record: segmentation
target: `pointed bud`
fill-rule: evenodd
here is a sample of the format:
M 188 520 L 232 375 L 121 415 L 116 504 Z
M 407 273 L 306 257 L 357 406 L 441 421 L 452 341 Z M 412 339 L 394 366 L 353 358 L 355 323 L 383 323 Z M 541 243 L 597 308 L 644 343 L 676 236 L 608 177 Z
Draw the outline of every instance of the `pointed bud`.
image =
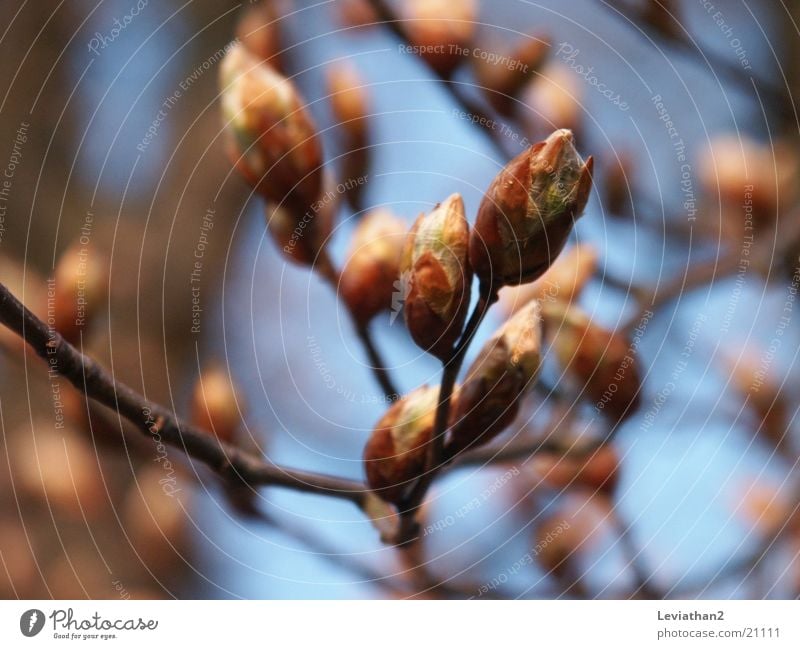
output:
M 591 189 L 592 157 L 584 163 L 575 149 L 571 131 L 559 130 L 515 158 L 497 175 L 488 189 L 480 206 L 470 242 L 470 259 L 473 269 L 484 285 L 498 287 L 534 281 L 547 270 L 563 248 L 575 222 L 583 212 Z
M 203 371 L 198 378 L 194 388 L 191 407 L 191 417 L 194 424 L 213 434 L 222 441 L 232 443 L 235 439 L 237 431 L 242 421 L 241 402 L 237 396 L 237 392 L 228 373 L 221 367 L 213 366 Z
M 441 75 L 449 76 L 458 65 L 464 60 L 466 52 L 474 38 L 476 30 L 477 8 L 475 0 L 407 0 L 405 4 L 407 21 L 402 25 L 409 41 L 422 58 Z
M 384 501 L 400 504 L 411 483 L 425 472 L 427 450 L 431 439 L 439 391 L 438 387 L 423 386 L 393 404 L 378 422 L 364 450 L 365 469 L 369 486 Z
M 465 215 L 463 202 L 460 194 L 453 194 L 440 204 L 427 216 L 421 215 L 414 225 L 406 241 L 401 267 L 401 276 L 406 285 L 404 312 L 407 326 L 415 342 L 422 348 L 443 360 L 448 357 L 462 330 L 469 302 L 471 272 L 468 260 L 469 228 Z
M 222 104 L 228 151 L 232 161 L 244 178 L 264 197 L 301 214 L 320 196 L 322 185 L 322 148 L 314 123 L 293 83 L 246 50 L 244 44 L 233 45 L 226 55 L 221 67 Z
M 80 339 L 80 333 L 88 327 L 101 306 L 105 304 L 108 281 L 107 259 L 92 247 L 75 243 L 66 250 L 59 259 L 55 269 L 55 329 L 70 342 L 77 343 Z
M 597 270 L 598 258 L 598 251 L 589 244 L 576 244 L 559 256 L 548 270 L 538 279 L 532 283 L 506 287 L 500 291 L 500 306 L 506 313 L 513 314 L 534 299 L 544 302 L 559 301 L 569 303 L 577 298 L 586 284 L 591 280 Z
M 576 307 L 558 303 L 544 305 L 543 311 L 546 334 L 553 339 L 553 348 L 560 365 L 568 377 L 572 379 L 585 397 L 592 400 L 596 408 L 614 421 L 618 421 L 631 414 L 638 405 L 641 382 L 635 350 L 623 334 L 607 330 L 593 323 L 585 313 Z
M 380 312 L 391 308 L 396 284 L 400 275 L 400 260 L 407 233 L 406 223 L 387 210 L 379 209 L 367 214 L 361 221 L 355 231 L 348 259 L 341 273 L 339 291 L 350 311 L 360 324 L 365 325 Z
M 501 115 L 508 116 L 512 114 L 517 103 L 516 98 L 525 85 L 542 66 L 547 56 L 550 46 L 549 39 L 542 37 L 533 37 L 525 39 L 507 54 L 492 56 L 480 56 L 473 59 L 475 76 L 489 102 Z
M 450 418 L 451 438 L 448 448 L 448 455 L 453 455 L 468 447 L 474 447 L 485 443 L 506 428 L 517 415 L 520 399 L 534 384 L 541 362 L 541 327 L 540 308 L 538 302 L 532 301 L 511 318 L 487 341 L 469 370 L 452 409 Z
M 279 14 L 274 0 L 265 0 L 243 10 L 236 32 L 237 38 L 251 54 L 270 65 L 276 70 L 282 70 L 280 55 L 283 49 L 281 41 Z

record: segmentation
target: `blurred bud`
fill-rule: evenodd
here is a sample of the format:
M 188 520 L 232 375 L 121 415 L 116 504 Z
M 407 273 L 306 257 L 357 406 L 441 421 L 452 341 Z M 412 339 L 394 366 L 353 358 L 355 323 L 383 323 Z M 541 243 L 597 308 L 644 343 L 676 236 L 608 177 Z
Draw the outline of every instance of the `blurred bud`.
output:
M 249 52 L 277 70 L 282 70 L 281 54 L 283 49 L 281 39 L 279 16 L 282 12 L 278 11 L 276 6 L 278 3 L 274 0 L 265 0 L 244 9 L 240 18 L 236 32 L 237 38 Z
M 86 330 L 101 306 L 105 303 L 108 275 L 106 259 L 91 246 L 75 243 L 61 255 L 54 271 L 55 289 L 55 327 L 64 338 L 76 345 L 79 341 L 81 332 Z
M 222 104 L 229 157 L 243 177 L 268 200 L 284 205 L 296 214 L 302 214 L 320 197 L 323 179 L 321 144 L 314 123 L 293 83 L 249 52 L 240 42 L 228 50 L 221 67 Z
M 632 172 L 633 162 L 631 156 L 624 151 L 609 159 L 605 169 L 604 186 L 604 197 L 608 215 L 613 216 L 627 216 L 631 214 L 633 209 L 632 188 Z
M 769 538 L 778 531 L 790 524 L 794 507 L 790 500 L 780 487 L 770 484 L 763 476 L 736 484 L 729 500 L 731 506 L 739 517 L 747 526 L 748 531 L 755 530 L 764 538 Z
M 4 570 L 0 571 L 0 595 L 3 599 L 34 598 L 34 590 L 39 572 L 37 568 L 37 560 L 28 536 L 18 516 L 7 512 L 0 519 L 0 555 L 2 559 Z
M 605 542 L 613 548 L 617 547 L 617 538 L 612 528 L 613 512 L 613 504 L 607 496 L 583 491 L 576 492 L 559 501 L 552 514 L 542 520 L 541 524 L 537 526 L 534 539 L 535 554 L 540 565 L 546 570 L 561 578 L 576 579 L 584 572 L 580 564 L 582 558 L 588 556 L 593 557 Z
M 14 475 L 22 489 L 61 516 L 82 520 L 88 517 L 96 518 L 104 513 L 104 506 L 107 501 L 100 467 L 94 450 L 83 437 L 62 422 L 57 423 L 60 427 L 55 429 L 52 422 L 37 421 L 33 423 L 33 429 L 24 430 L 14 437 L 18 440 L 13 450 Z
M 499 288 L 504 285 L 515 285 L 535 280 L 549 268 L 563 248 L 576 220 L 580 217 L 588 200 L 592 182 L 591 173 L 593 161 L 591 157 L 584 163 L 574 147 L 572 132 L 558 129 L 546 140 L 533 146 L 512 160 L 493 180 L 482 201 L 470 242 L 470 260 L 483 285 Z
M 746 400 L 747 405 L 756 417 L 755 431 L 772 447 L 784 452 L 789 450 L 787 445 L 790 441 L 790 413 L 792 409 L 787 397 L 775 375 L 765 371 L 762 361 L 765 352 L 760 354 L 746 347 L 735 361 L 731 359 L 726 361 L 731 383 Z
M 531 283 L 505 287 L 499 292 L 501 308 L 508 314 L 513 314 L 534 299 L 544 302 L 560 301 L 570 303 L 577 298 L 584 287 L 594 275 L 597 269 L 599 254 L 591 244 L 576 244 L 557 257 L 552 266 L 538 279 Z
M 745 137 L 733 135 L 721 135 L 713 138 L 707 151 L 702 154 L 699 165 L 699 174 L 703 187 L 710 196 L 718 197 L 723 209 L 733 209 L 741 221 L 742 204 L 752 205 L 752 227 L 761 222 L 773 223 L 783 209 L 794 203 L 797 197 L 796 180 L 798 172 L 798 157 L 786 147 L 779 143 L 772 148 Z
M 515 99 L 525 85 L 543 65 L 550 48 L 549 40 L 544 37 L 527 37 L 513 49 L 503 55 L 474 57 L 474 72 L 477 80 L 490 104 L 502 115 L 507 116 L 511 115 L 516 104 Z
M 679 8 L 674 0 L 645 0 L 642 9 L 642 18 L 645 23 L 654 29 L 663 36 L 673 40 L 685 40 L 685 35 L 680 20 Z
M 335 7 L 338 11 L 339 20 L 344 27 L 351 28 L 361 28 L 374 25 L 378 20 L 377 14 L 371 4 L 370 0 L 340 0 L 335 3 Z
M 471 273 L 468 259 L 469 229 L 461 196 L 455 193 L 434 208 L 428 216 L 420 215 L 407 238 L 401 265 L 401 278 L 405 281 L 407 293 L 404 304 L 405 321 L 412 337 L 419 346 L 441 359 L 446 360 L 461 333 L 469 304 Z
M 364 451 L 365 469 L 369 486 L 382 500 L 400 505 L 411 483 L 422 475 L 425 470 L 428 445 L 431 441 L 439 391 L 438 387 L 423 386 L 393 404 L 376 425 Z
M 361 325 L 365 325 L 381 311 L 391 308 L 396 285 L 400 274 L 400 260 L 407 233 L 406 223 L 385 209 L 378 209 L 370 212 L 362 219 L 355 231 L 349 255 L 340 277 L 340 294 L 354 317 Z
M 561 490 L 578 486 L 582 486 L 592 491 L 613 492 L 618 480 L 618 469 L 620 461 L 616 450 L 610 445 L 606 444 L 584 456 L 559 455 L 552 453 L 540 453 L 532 458 L 531 463 L 533 470 L 543 483 L 556 490 Z
M 541 323 L 539 302 L 533 301 L 506 322 L 485 344 L 467 373 L 450 415 L 451 440 L 448 446 L 448 455 L 453 455 L 467 448 L 484 444 L 507 427 L 517 415 L 520 399 L 532 386 L 540 368 L 541 336 Z
M 155 570 L 162 570 L 174 564 L 181 554 L 181 547 L 186 543 L 188 517 L 187 512 L 191 510 L 190 494 L 178 486 L 175 476 L 171 476 L 163 465 L 149 466 L 138 471 L 125 496 L 122 507 L 122 524 L 135 551 L 144 564 Z
M 585 313 L 576 307 L 559 303 L 552 303 L 544 306 L 543 311 L 546 335 L 553 339 L 553 348 L 559 363 L 567 376 L 571 378 L 588 398 L 594 401 L 595 408 L 613 420 L 618 421 L 632 413 L 638 405 L 641 382 L 634 349 L 623 334 L 607 330 L 593 323 Z
M 314 202 L 306 212 L 300 215 L 283 206 L 278 206 L 270 202 L 265 205 L 265 216 L 269 233 L 284 256 L 291 261 L 301 265 L 312 266 L 321 260 L 333 228 L 334 217 L 338 201 L 328 191 L 322 200 Z
M 522 102 L 527 108 L 522 115 L 529 132 L 537 136 L 557 126 L 575 131 L 580 131 L 582 112 L 581 102 L 582 87 L 575 75 L 566 66 L 552 63 L 545 66 L 540 75 L 532 79 L 522 93 Z
M 241 407 L 241 401 L 237 396 L 237 392 L 228 373 L 222 366 L 212 366 L 202 371 L 197 380 L 193 391 L 191 409 L 191 418 L 193 423 L 199 427 L 214 434 L 220 440 L 227 443 L 233 443 L 242 420 Z
M 343 154 L 339 159 L 341 166 L 341 177 L 350 179 L 365 178 L 369 170 L 370 158 L 368 144 L 368 116 L 370 112 L 370 99 L 365 82 L 354 66 L 341 62 L 328 68 L 328 90 L 332 111 L 339 128 L 338 132 L 342 137 Z M 366 184 L 356 182 L 346 195 L 355 212 L 361 211 L 361 195 Z
M 406 36 L 417 53 L 435 70 L 443 76 L 449 76 L 468 54 L 476 31 L 477 7 L 475 0 L 408 0 L 404 3 L 406 21 L 403 25 Z
M 4 285 L 30 310 L 41 319 L 46 321 L 48 314 L 48 291 L 46 279 L 40 275 L 30 264 L 24 266 L 4 253 L 0 258 L 0 276 Z M 26 345 L 24 339 L 7 327 L 0 325 L 0 346 L 9 353 L 22 354 Z
M 344 62 L 339 62 L 330 66 L 327 71 L 328 90 L 333 114 L 339 124 L 346 132 L 351 141 L 364 142 L 366 138 L 367 117 L 370 103 L 366 83 L 354 66 Z

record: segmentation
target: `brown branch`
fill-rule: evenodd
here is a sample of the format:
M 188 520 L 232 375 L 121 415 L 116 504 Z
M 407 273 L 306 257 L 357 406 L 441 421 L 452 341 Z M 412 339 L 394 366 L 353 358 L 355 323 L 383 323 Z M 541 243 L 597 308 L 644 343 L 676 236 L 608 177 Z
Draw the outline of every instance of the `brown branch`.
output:
M 21 304 L 8 288 L 0 283 L 0 322 L 23 338 L 47 364 L 51 373 L 57 373 L 90 398 L 112 409 L 133 423 L 143 434 L 182 450 L 190 457 L 204 463 L 226 480 L 244 483 L 252 487 L 263 486 L 278 486 L 305 492 L 347 499 L 360 507 L 367 489 L 362 483 L 336 477 L 288 468 L 271 463 L 218 440 L 212 434 L 178 419 L 172 411 L 147 399 L 125 384 L 117 381 L 99 364 L 78 350 Z

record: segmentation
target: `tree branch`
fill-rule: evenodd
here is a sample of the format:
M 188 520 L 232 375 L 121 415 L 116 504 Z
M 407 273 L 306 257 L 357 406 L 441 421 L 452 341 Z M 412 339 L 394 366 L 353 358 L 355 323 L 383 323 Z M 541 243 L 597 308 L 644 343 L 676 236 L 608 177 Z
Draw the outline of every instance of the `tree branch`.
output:
M 224 479 L 244 483 L 252 487 L 263 486 L 277 486 L 310 493 L 346 499 L 361 507 L 367 488 L 361 483 L 336 477 L 288 468 L 271 463 L 218 440 L 210 433 L 178 419 L 172 411 L 147 399 L 125 384 L 117 381 L 100 365 L 67 342 L 58 332 L 48 326 L 17 300 L 4 284 L 0 284 L 0 322 L 23 338 L 47 364 L 50 372 L 62 376 L 90 398 L 114 410 L 137 426 L 143 434 L 184 451 L 188 456 L 204 463 Z

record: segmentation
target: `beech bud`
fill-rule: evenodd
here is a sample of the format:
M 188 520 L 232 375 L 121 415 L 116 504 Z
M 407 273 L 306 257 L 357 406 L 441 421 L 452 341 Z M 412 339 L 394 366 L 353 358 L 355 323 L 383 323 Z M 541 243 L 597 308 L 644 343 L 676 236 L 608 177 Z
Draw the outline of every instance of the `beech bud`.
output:
M 611 445 L 603 445 L 585 456 L 579 457 L 573 457 L 568 455 L 560 456 L 550 453 L 536 455 L 531 461 L 534 471 L 546 485 L 554 489 L 561 490 L 577 486 L 583 486 L 593 491 L 612 492 L 617 483 L 619 462 L 619 455 Z
M 596 272 L 598 261 L 598 251 L 589 244 L 576 244 L 560 255 L 549 269 L 535 282 L 502 288 L 500 292 L 500 305 L 505 312 L 513 314 L 534 299 L 544 302 L 561 301 L 569 304 L 577 297 Z
M 339 0 L 335 3 L 335 7 L 338 11 L 338 16 L 341 23 L 344 27 L 358 29 L 374 26 L 378 22 L 378 18 L 371 4 L 370 0 Z
M 476 31 L 477 6 L 475 0 L 408 0 L 405 4 L 407 20 L 404 24 L 405 33 L 415 52 L 440 74 L 448 77 L 464 58 L 467 53 Z
M 747 200 L 752 205 L 753 227 L 762 221 L 773 222 L 784 207 L 793 204 L 797 197 L 796 178 L 798 171 L 798 157 L 779 142 L 774 149 L 748 138 L 734 135 L 721 135 L 713 138 L 708 149 L 700 158 L 699 173 L 702 185 L 709 195 L 718 197 L 722 207 L 736 210 L 737 220 L 741 221 L 741 207 Z
M 596 409 L 617 422 L 633 412 L 638 405 L 641 382 L 635 352 L 623 334 L 607 330 L 593 323 L 585 313 L 576 307 L 558 303 L 544 305 L 543 311 L 546 334 L 553 337 L 553 349 L 561 367 L 579 386 L 587 397 L 593 400 Z
M 55 327 L 63 337 L 74 344 L 80 340 L 80 334 L 91 322 L 99 307 L 105 303 L 106 291 L 108 280 L 107 261 L 99 252 L 90 246 L 84 246 L 77 243 L 71 246 L 61 255 L 55 269 Z
M 468 447 L 484 444 L 507 427 L 517 415 L 520 397 L 532 387 L 539 370 L 541 359 L 541 321 L 539 304 L 534 300 L 508 320 L 485 344 L 469 370 L 452 408 L 450 421 L 451 439 L 447 454 L 454 454 Z
M 360 222 L 354 234 L 350 252 L 340 278 L 340 293 L 352 314 L 360 324 L 365 325 L 381 311 L 391 308 L 393 296 L 400 273 L 400 260 L 407 232 L 405 222 L 387 210 L 379 209 L 367 214 Z
M 275 0 L 265 0 L 243 10 L 236 32 L 237 38 L 251 54 L 267 63 L 277 70 L 282 69 L 280 56 L 283 48 L 282 48 L 279 18 Z
M 546 59 L 550 46 L 548 39 L 532 37 L 526 39 L 505 55 L 474 57 L 474 72 L 479 85 L 483 87 L 485 96 L 491 105 L 501 114 L 507 116 L 512 114 L 515 104 L 515 98 L 525 85 L 540 68 Z
M 396 504 L 401 504 L 405 493 L 412 482 L 425 472 L 428 445 L 431 441 L 439 391 L 438 387 L 423 386 L 393 404 L 376 425 L 364 451 L 365 469 L 369 486 L 383 500 Z
M 328 68 L 328 90 L 333 116 L 338 123 L 339 133 L 342 137 L 341 177 L 350 179 L 365 178 L 369 169 L 370 158 L 368 144 L 368 119 L 370 99 L 366 84 L 354 66 L 341 62 Z M 361 211 L 360 198 L 366 184 L 358 182 L 345 195 L 356 213 Z
M 228 373 L 221 367 L 214 366 L 202 371 L 196 382 L 192 396 L 191 415 L 192 421 L 198 426 L 212 433 L 220 440 L 229 443 L 233 442 L 242 420 L 240 405 L 236 390 Z
M 567 130 L 557 130 L 545 140 L 533 146 L 512 160 L 492 181 L 479 208 L 476 224 L 472 232 L 469 255 L 472 267 L 484 285 L 498 287 L 526 283 L 537 279 L 548 269 L 563 248 L 576 220 L 582 213 L 588 200 L 592 182 L 591 173 L 593 161 L 591 157 L 584 163 L 574 147 L 572 133 Z
M 538 137 L 539 133 L 548 131 L 556 126 L 579 131 L 583 112 L 581 101 L 583 89 L 576 75 L 563 64 L 552 63 L 545 66 L 540 75 L 532 79 L 522 91 L 522 102 L 527 108 L 522 115 L 528 129 Z
M 294 263 L 310 266 L 320 259 L 332 231 L 336 203 L 317 201 L 303 214 L 299 216 L 284 206 L 279 206 L 269 202 L 265 205 L 265 217 L 270 234 L 284 256 Z
M 222 104 L 228 152 L 233 163 L 245 179 L 266 198 L 278 204 L 284 204 L 296 214 L 302 214 L 320 197 L 323 182 L 321 145 L 314 123 L 293 83 L 249 52 L 240 42 L 228 50 L 221 67 Z
M 462 330 L 469 302 L 469 290 L 472 277 L 468 259 L 469 229 L 461 196 L 455 193 L 434 208 L 428 216 L 420 215 L 407 238 L 401 264 L 401 277 L 406 285 L 404 312 L 406 323 L 413 339 L 419 346 L 441 359 L 447 359 Z

